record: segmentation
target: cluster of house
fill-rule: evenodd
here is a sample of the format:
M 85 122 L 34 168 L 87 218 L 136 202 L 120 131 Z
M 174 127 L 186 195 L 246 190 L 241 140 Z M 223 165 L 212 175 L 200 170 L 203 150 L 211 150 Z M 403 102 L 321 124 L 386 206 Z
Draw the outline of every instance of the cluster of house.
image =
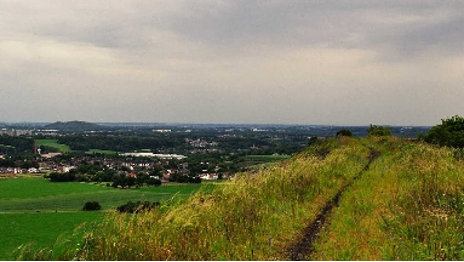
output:
M 173 166 L 169 164 L 169 158 L 151 158 L 153 159 L 128 156 L 114 159 L 101 157 L 87 156 L 75 157 L 65 160 L 60 160 L 60 158 L 54 158 L 62 154 L 60 153 L 50 153 L 46 154 L 41 154 L 41 158 L 38 161 L 38 167 L 25 168 L 15 167 L 4 167 L 0 168 L 0 175 L 5 176 L 23 174 L 36 174 L 44 172 L 59 172 L 63 173 L 68 172 L 73 169 L 77 169 L 81 164 L 93 165 L 97 164 L 105 166 L 110 169 L 117 170 L 126 170 L 118 172 L 123 172 L 129 176 L 136 176 L 137 173 L 144 172 L 148 174 L 153 170 L 159 170 L 160 172 L 159 179 L 164 182 L 168 182 L 170 177 L 174 175 L 181 175 L 190 176 L 190 171 L 188 168 L 188 163 L 182 163 L 173 168 Z M 203 173 L 196 175 L 204 180 L 215 180 L 222 176 L 224 178 L 228 178 L 234 175 L 230 173 L 222 173 L 219 176 L 219 166 L 212 172 L 208 172 L 208 170 L 203 170 Z M 184 156 L 180 157 L 177 155 L 171 158 L 183 159 Z
M 202 139 L 194 139 L 186 138 L 185 141 L 187 143 L 195 148 L 213 148 L 218 146 L 218 143 L 213 141 L 214 142 L 207 142 L 206 140 Z

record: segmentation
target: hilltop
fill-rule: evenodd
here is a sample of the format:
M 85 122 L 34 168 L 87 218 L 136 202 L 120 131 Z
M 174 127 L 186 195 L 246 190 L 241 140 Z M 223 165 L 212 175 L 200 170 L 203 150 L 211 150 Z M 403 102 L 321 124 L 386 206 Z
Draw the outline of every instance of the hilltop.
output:
M 103 222 L 90 226 L 80 248 L 68 247 L 72 252 L 64 254 L 59 253 L 60 247 L 49 253 L 43 251 L 21 259 L 108 260 L 286 260 L 290 259 L 343 260 L 463 260 L 462 237 L 464 230 L 464 166 L 453 149 L 441 148 L 423 143 L 407 141 L 392 137 L 375 137 L 359 139 L 343 137 L 317 142 L 298 155 L 277 165 L 264 167 L 257 171 L 239 174 L 234 180 L 205 187 L 189 199 L 178 202 L 166 202 L 154 211 L 136 214 L 130 219 L 125 215 L 111 214 Z
M 108 127 L 88 122 L 82 121 L 77 121 L 61 122 L 59 121 L 54 123 L 46 125 L 42 128 L 47 129 L 49 129 L 62 131 L 67 132 L 76 132 L 91 131 L 95 131 L 106 130 L 109 128 Z

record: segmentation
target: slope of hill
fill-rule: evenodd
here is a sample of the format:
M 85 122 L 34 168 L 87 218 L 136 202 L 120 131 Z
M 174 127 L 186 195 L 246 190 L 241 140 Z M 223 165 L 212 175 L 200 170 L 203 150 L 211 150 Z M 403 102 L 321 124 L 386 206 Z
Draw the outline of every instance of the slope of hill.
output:
M 264 169 L 256 173 L 241 174 L 232 181 L 207 187 L 189 199 L 179 203 L 166 203 L 153 212 L 138 214 L 129 219 L 124 215 L 112 214 L 103 222 L 90 228 L 79 250 L 66 254 L 65 259 L 100 260 L 274 260 L 301 259 L 348 260 L 464 260 L 462 233 L 464 229 L 464 188 L 464 165 L 455 159 L 452 150 L 438 148 L 420 143 L 411 143 L 395 138 L 376 138 L 362 139 L 342 138 L 341 140 L 329 139 L 313 146 L 279 166 Z M 64 258 L 55 248 L 55 252 L 39 252 L 32 256 L 23 256 L 22 259 L 44 259 Z M 315 232 L 306 232 L 314 224 L 320 224 Z
M 107 127 L 96 124 L 82 121 L 70 121 L 68 122 L 58 122 L 47 125 L 42 128 L 46 129 L 50 129 L 62 131 L 67 132 L 74 132 L 93 131 L 106 130 L 109 128 Z

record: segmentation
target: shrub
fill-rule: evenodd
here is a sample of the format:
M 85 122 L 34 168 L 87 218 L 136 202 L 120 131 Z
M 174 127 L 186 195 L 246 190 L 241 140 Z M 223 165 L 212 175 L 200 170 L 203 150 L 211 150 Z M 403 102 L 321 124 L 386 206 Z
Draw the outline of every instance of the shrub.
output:
M 371 137 L 390 136 L 392 136 L 391 129 L 391 127 L 381 126 L 373 125 L 371 124 L 368 130 L 368 136 Z
M 336 133 L 336 137 L 346 136 L 347 137 L 351 137 L 353 136 L 352 132 L 348 129 L 343 129 L 341 130 Z
M 419 139 L 428 143 L 436 144 L 442 146 L 446 146 L 456 148 L 464 148 L 464 118 L 456 115 L 450 118 L 443 120 L 442 118 L 442 123 L 433 127 L 424 135 L 419 135 Z
M 90 201 L 85 203 L 83 209 L 81 210 L 86 211 L 92 211 L 101 210 L 101 205 L 96 201 Z

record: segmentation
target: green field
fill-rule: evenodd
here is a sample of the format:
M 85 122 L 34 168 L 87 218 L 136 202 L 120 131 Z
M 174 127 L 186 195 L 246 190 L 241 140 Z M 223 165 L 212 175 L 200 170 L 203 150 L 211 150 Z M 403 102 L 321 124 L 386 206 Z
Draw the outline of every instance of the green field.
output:
M 44 146 L 57 149 L 58 151 L 62 153 L 66 153 L 71 151 L 71 148 L 67 145 L 58 143 L 57 140 L 53 139 L 37 139 L 36 142 L 37 147 Z
M 71 182 L 63 183 L 53 183 L 42 178 L 18 178 L 14 179 L 0 179 L 0 232 L 1 236 L 0 241 L 0 260 L 13 259 L 12 251 L 21 245 L 33 242 L 41 247 L 52 247 L 59 236 L 66 232 L 70 233 L 79 225 L 84 222 L 88 222 L 104 216 L 107 212 L 80 212 L 86 201 L 98 201 L 104 211 L 112 211 L 118 206 L 130 201 L 146 200 L 152 202 L 167 200 L 177 197 L 185 197 L 197 191 L 202 185 L 173 184 L 136 189 L 116 189 L 100 184 Z
M 17 254 L 15 253 L 21 245 L 25 245 L 30 244 L 37 248 L 52 247 L 56 248 L 61 243 L 67 240 L 67 236 L 72 235 L 73 231 L 80 225 L 85 222 L 94 221 L 105 216 L 104 212 L 61 212 L 57 213 L 34 213 L 26 214 L 22 213 L 0 214 L 0 245 L 0 260 L 13 260 Z

